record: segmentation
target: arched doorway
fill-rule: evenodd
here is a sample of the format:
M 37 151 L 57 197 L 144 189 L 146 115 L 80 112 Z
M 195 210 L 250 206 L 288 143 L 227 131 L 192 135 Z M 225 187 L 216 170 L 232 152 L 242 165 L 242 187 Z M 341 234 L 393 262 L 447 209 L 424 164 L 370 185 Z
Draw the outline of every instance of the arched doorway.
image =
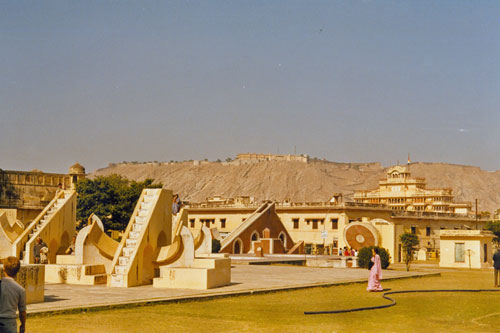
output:
M 233 254 L 242 254 L 243 252 L 243 245 L 242 240 L 238 238 L 238 239 L 234 241 L 233 248 Z

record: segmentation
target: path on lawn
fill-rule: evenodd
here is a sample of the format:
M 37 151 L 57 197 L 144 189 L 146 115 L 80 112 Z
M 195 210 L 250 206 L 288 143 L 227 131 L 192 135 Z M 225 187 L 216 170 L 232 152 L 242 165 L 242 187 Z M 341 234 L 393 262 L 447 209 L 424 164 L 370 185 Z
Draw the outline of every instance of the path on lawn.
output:
M 345 283 L 367 282 L 369 270 L 357 268 L 319 268 L 299 266 L 248 265 L 232 265 L 232 283 L 228 286 L 206 290 L 176 289 L 161 289 L 155 288 L 151 285 L 128 288 L 111 288 L 104 285 L 92 286 L 84 286 L 60 284 L 45 284 L 45 303 L 28 304 L 28 314 L 48 312 L 68 311 L 76 309 L 84 309 L 122 306 L 126 304 L 142 304 L 156 302 L 164 302 L 242 294 L 320 286 L 326 286 Z M 428 275 L 438 273 L 439 269 L 429 269 L 421 272 L 414 271 L 388 270 L 383 270 L 383 279 L 403 278 Z

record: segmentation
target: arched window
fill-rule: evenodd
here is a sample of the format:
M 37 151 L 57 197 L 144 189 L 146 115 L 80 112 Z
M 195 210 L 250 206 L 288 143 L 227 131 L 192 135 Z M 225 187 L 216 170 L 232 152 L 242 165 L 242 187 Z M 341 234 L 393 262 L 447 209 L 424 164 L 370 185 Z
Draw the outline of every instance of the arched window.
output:
M 286 237 L 284 232 L 282 231 L 279 235 L 278 237 L 281 241 L 283 245 L 284 248 L 287 249 L 286 242 Z
M 251 241 L 258 241 L 260 239 L 259 235 L 257 231 L 254 231 L 251 236 Z

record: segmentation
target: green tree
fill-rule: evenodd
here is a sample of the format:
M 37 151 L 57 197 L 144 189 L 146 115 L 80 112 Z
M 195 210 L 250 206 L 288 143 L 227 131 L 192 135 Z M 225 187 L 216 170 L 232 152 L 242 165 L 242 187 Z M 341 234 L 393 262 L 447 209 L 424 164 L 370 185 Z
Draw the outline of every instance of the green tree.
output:
M 500 221 L 490 221 L 486 223 L 485 229 L 486 229 L 493 232 L 493 233 L 496 237 L 492 240 L 498 245 L 500 245 Z
M 413 260 L 414 254 L 419 244 L 419 239 L 417 235 L 409 232 L 404 233 L 400 235 L 400 240 L 402 244 L 404 260 L 406 266 L 406 270 L 409 271 L 411 263 Z
M 212 253 L 218 253 L 221 247 L 221 242 L 218 240 L 214 238 L 212 240 Z
M 368 265 L 371 260 L 372 256 L 372 249 L 377 248 L 379 249 L 379 257 L 380 255 L 382 269 L 385 269 L 389 266 L 390 262 L 390 257 L 389 252 L 384 248 L 375 246 L 372 246 L 368 247 L 364 247 L 359 251 L 358 256 L 358 263 L 359 267 L 366 268 L 368 268 Z
M 124 230 L 128 223 L 131 215 L 139 198 L 141 193 L 144 188 L 161 188 L 163 184 L 154 184 L 152 179 L 147 179 L 142 182 L 131 181 L 119 175 L 114 174 L 109 176 L 99 176 L 94 179 L 84 179 L 79 181 L 75 187 L 78 193 L 77 206 L 77 220 L 86 221 L 93 212 L 100 217 L 106 229 Z M 79 227 L 83 227 L 83 222 Z

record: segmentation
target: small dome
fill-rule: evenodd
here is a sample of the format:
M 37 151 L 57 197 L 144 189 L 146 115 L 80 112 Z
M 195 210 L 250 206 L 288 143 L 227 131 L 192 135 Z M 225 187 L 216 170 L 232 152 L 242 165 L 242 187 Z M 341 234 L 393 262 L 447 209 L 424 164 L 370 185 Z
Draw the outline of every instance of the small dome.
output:
M 85 174 L 85 168 L 77 162 L 78 163 L 76 163 L 70 167 L 69 172 L 69 174 Z

